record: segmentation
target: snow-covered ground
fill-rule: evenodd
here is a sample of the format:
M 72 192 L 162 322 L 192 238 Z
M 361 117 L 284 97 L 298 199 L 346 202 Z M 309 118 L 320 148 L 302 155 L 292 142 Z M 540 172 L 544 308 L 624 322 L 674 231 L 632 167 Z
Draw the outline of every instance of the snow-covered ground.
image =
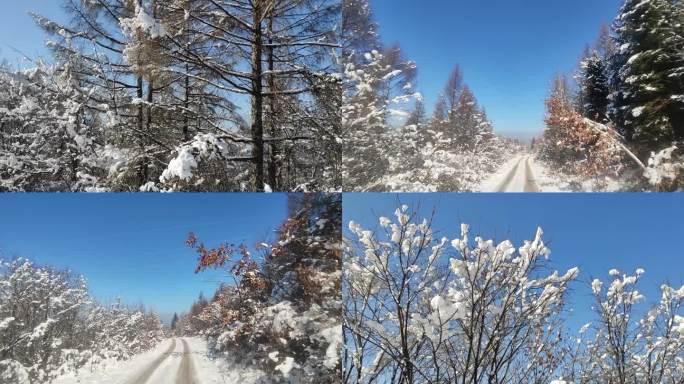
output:
M 261 371 L 232 366 L 224 359 L 211 357 L 208 351 L 206 343 L 202 338 L 172 338 L 160 343 L 156 348 L 136 356 L 128 361 L 108 361 L 92 369 L 85 367 L 76 372 L 64 375 L 55 380 L 53 384 L 201 384 L 219 384 L 230 383 L 253 384 L 264 375 Z
M 571 175 L 564 173 L 547 165 L 543 160 L 533 158 L 530 164 L 536 182 L 542 192 L 616 192 L 630 190 L 626 181 L 607 176 L 601 176 L 593 178 L 588 178 L 577 175 Z
M 532 153 L 522 153 L 513 157 L 505 163 L 492 175 L 480 184 L 477 190 L 481 192 L 582 192 L 605 191 L 621 191 L 621 184 L 616 180 L 611 178 L 583 179 L 578 176 L 567 175 L 549 167 L 543 161 L 538 159 Z
M 541 190 L 538 185 L 536 179 L 532 166 L 533 158 L 531 154 L 523 153 L 513 157 L 508 161 L 495 173 L 481 184 L 479 190 L 483 192 L 540 192 Z

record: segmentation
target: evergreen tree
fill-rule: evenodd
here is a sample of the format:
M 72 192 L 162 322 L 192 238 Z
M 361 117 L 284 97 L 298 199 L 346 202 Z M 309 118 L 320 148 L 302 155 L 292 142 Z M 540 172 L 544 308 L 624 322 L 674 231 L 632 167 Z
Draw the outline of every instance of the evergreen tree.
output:
M 457 146 L 466 150 L 471 150 L 475 147 L 478 131 L 480 124 L 480 111 L 474 95 L 468 86 L 464 86 L 461 92 L 457 105 L 452 114 L 453 118 L 452 125 Z
M 626 0 L 615 22 L 616 37 L 620 50 L 615 59 L 618 80 L 617 89 L 612 96 L 612 116 L 628 140 L 632 141 L 640 155 L 645 158 L 652 152 L 662 148 L 673 142 L 684 139 L 684 36 L 682 24 L 683 3 L 679 0 L 654 0 L 650 1 Z
M 174 331 L 176 330 L 178 324 L 179 318 L 177 313 L 174 313 L 170 326 L 171 330 Z
M 579 75 L 579 91 L 582 102 L 580 109 L 581 113 L 586 117 L 592 120 L 603 123 L 607 122 L 608 97 L 610 92 L 607 64 L 599 55 L 597 51 L 594 51 L 581 62 L 581 71 Z

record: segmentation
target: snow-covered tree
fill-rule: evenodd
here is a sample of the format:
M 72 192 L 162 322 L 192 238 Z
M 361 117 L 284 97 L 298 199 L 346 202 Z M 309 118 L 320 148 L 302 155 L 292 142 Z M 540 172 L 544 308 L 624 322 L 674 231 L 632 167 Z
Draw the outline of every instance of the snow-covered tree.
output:
M 609 83 L 609 77 L 607 64 L 597 51 L 593 51 L 580 62 L 580 73 L 578 74 L 579 96 L 581 103 L 580 110 L 583 116 L 599 123 L 606 123 L 609 102 L 608 97 L 610 92 Z
M 154 347 L 164 336 L 163 326 L 157 314 L 139 309 L 130 309 L 118 301 L 108 308 L 96 303 L 90 296 L 84 279 L 71 273 L 46 266 L 40 266 L 24 259 L 8 261 L 0 259 L 0 381 L 10 383 L 32 384 L 50 382 L 54 377 L 77 369 L 87 364 L 94 366 L 104 359 L 125 359 Z
M 583 326 L 578 337 L 572 337 L 578 342 L 569 348 L 570 352 L 563 370 L 563 377 L 576 384 L 611 383 L 678 383 L 684 379 L 684 288 L 676 289 L 666 284 L 661 285 L 662 296 L 659 303 L 653 306 L 640 318 L 637 311 L 639 304 L 646 300 L 644 296 L 636 287 L 645 271 L 639 268 L 632 275 L 624 274 L 616 269 L 609 270 L 610 280 L 609 285 L 596 278 L 590 283 L 595 300 L 594 308 L 597 316 L 596 320 Z
M 681 141 L 684 137 L 684 54 L 684 29 L 682 25 L 684 6 L 681 1 L 661 0 L 640 1 L 636 0 L 626 0 L 613 24 L 619 49 L 614 59 L 619 82 L 612 96 L 612 113 L 614 121 L 627 139 L 633 143 L 643 161 L 654 151 L 658 151 L 668 146 L 674 141 Z
M 376 185 L 389 168 L 389 161 L 384 153 L 386 144 L 392 137 L 392 118 L 405 118 L 408 113 L 404 111 L 404 106 L 407 101 L 416 96 L 412 89 L 411 81 L 415 65 L 409 61 L 401 60 L 400 48 L 396 47 L 384 52 L 374 50 L 363 54 L 363 60 L 358 63 L 350 56 L 345 65 L 342 107 L 342 117 L 344 133 L 343 140 L 343 176 L 346 190 L 383 190 L 382 185 Z
M 290 216 L 278 230 L 278 239 L 271 244 L 259 244 L 257 248 L 261 256 L 254 255 L 246 246 L 232 246 L 225 244 L 209 250 L 193 235 L 187 241 L 198 253 L 198 272 L 211 268 L 225 269 L 234 280 L 233 284 L 224 284 L 216 293 L 214 297 L 197 316 L 200 333 L 206 335 L 215 350 L 241 363 L 258 368 L 268 375 L 284 382 L 315 383 L 336 383 L 340 375 L 339 350 L 342 342 L 340 285 L 341 251 L 340 239 L 341 225 L 341 200 L 339 195 L 309 194 L 290 196 Z
M 502 383 L 548 382 L 560 361 L 554 353 L 561 347 L 561 330 L 560 317 L 569 283 L 578 276 L 579 269 L 573 268 L 564 273 L 547 273 L 549 251 L 541 239 L 542 231 L 538 230 L 534 240 L 525 242 L 518 250 L 508 240 L 498 243 L 478 237 L 471 239 L 468 225 L 462 224 L 460 236 L 450 241 L 447 237 L 436 238 L 430 219 L 420 220 L 406 205 L 395 210 L 395 218 L 380 217 L 377 229 L 369 230 L 352 221 L 349 225 L 350 237 L 346 239 L 343 296 L 345 301 L 344 348 L 345 383 L 435 383 L 439 382 Z
M 44 105 L 70 122 L 83 145 L 76 146 L 49 132 L 56 130 L 38 121 L 28 121 L 14 100 L 6 119 L 23 119 L 21 128 L 35 136 L 36 145 L 52 155 L 45 161 L 28 161 L 22 147 L 10 149 L 17 136 L 0 125 L 0 145 L 8 148 L 0 159 L 0 173 L 5 189 L 22 190 L 206 191 L 279 190 L 337 190 L 341 188 L 340 105 L 340 82 L 338 58 L 339 2 L 328 0 L 191 1 L 123 0 L 79 1 L 63 0 L 70 22 L 63 24 L 35 14 L 34 19 L 50 37 L 48 44 L 54 56 L 54 72 L 69 80 L 59 89 L 40 95 Z M 46 180 L 43 186 L 28 180 L 50 172 L 69 183 Z M 84 160 L 86 155 L 98 160 L 96 168 Z M 70 162 L 53 160 L 68 155 L 76 160 Z M 249 105 L 249 120 L 239 107 Z M 43 146 L 41 140 L 58 149 Z
M 103 182 L 99 171 L 101 162 L 96 152 L 98 135 L 88 123 L 92 117 L 84 109 L 84 101 L 75 90 L 72 70 L 38 63 L 35 69 L 15 73 L 4 67 L 0 72 L 0 81 L 3 91 L 0 95 L 0 191 L 72 191 L 101 188 Z

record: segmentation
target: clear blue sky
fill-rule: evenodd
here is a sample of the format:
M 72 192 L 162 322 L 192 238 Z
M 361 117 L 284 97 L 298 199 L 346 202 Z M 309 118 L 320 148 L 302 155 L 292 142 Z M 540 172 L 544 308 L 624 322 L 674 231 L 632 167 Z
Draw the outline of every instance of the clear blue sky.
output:
M 231 243 L 245 242 L 249 246 L 267 239 L 273 240 L 274 232 L 286 217 L 286 194 L 225 193 L 218 194 L 0 194 L 0 252 L 6 257 L 20 256 L 32 259 L 39 263 L 68 268 L 86 277 L 92 292 L 97 298 L 106 301 L 119 297 L 129 304 L 143 303 L 165 315 L 187 310 L 201 290 L 208 296 L 212 295 L 223 275 L 217 272 L 194 273 L 196 254 L 184 244 L 189 232 L 193 231 L 209 246 L 225 241 Z
M 344 229 L 351 219 L 370 229 L 377 227 L 376 216 L 392 217 L 398 201 L 413 207 L 420 203 L 424 218 L 436 206 L 437 213 L 433 228 L 451 239 L 458 236 L 460 223 L 471 224 L 471 238 L 478 234 L 487 239 L 493 238 L 498 241 L 509 239 L 518 247 L 524 240 L 533 239 L 537 226 L 544 228 L 543 239 L 552 252 L 550 258 L 553 267 L 563 272 L 576 265 L 581 270 L 579 281 L 573 284 L 572 304 L 577 310 L 569 318 L 569 325 L 575 332 L 583 324 L 593 319 L 593 314 L 587 310 L 593 302 L 589 285 L 593 277 L 609 282 L 608 272 L 612 267 L 631 274 L 638 266 L 646 269 L 639 288 L 646 295 L 647 303 L 656 303 L 660 298 L 660 285 L 667 280 L 678 289 L 684 281 L 684 250 L 680 244 L 684 236 L 684 195 L 679 194 L 442 194 L 344 194 Z
M 31 11 L 61 21 L 65 19 L 64 13 L 61 8 L 62 0 L 19 0 L 17 1 L 4 1 L 0 8 L 0 59 L 7 59 L 11 64 L 23 67 L 28 65 L 22 58 L 22 54 L 15 51 L 15 49 L 32 58 L 41 57 L 49 58 L 49 53 L 44 44 L 46 36 L 27 13 Z
M 473 1 L 459 0 L 371 0 L 383 41 L 389 44 L 399 42 L 409 58 L 417 62 L 419 90 L 424 94 L 427 107 L 430 110 L 455 64 L 460 64 L 463 69 L 466 83 L 473 89 L 481 104 L 485 106 L 498 133 L 527 138 L 540 132 L 543 127 L 544 102 L 551 80 L 555 74 L 572 70 L 587 43 L 593 43 L 602 24 L 613 21 L 623 0 L 582 0 L 560 1 L 538 0 L 517 1 L 503 0 Z

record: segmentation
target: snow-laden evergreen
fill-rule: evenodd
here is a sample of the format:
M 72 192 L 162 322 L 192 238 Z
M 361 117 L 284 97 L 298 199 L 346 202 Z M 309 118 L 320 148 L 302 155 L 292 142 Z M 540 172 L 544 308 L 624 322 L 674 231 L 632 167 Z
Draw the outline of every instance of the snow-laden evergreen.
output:
M 554 89 L 548 100 L 547 127 L 542 140 L 537 141 L 537 148 L 541 156 L 551 167 L 560 169 L 567 179 L 593 180 L 590 190 L 645 190 L 670 191 L 683 189 L 684 165 L 684 39 L 684 5 L 683 1 L 657 0 L 625 0 L 611 28 L 604 27 L 595 46 L 588 50 L 581 62 L 577 77 L 577 88 L 575 92 L 566 83 L 564 96 L 558 94 L 558 81 L 554 82 Z

